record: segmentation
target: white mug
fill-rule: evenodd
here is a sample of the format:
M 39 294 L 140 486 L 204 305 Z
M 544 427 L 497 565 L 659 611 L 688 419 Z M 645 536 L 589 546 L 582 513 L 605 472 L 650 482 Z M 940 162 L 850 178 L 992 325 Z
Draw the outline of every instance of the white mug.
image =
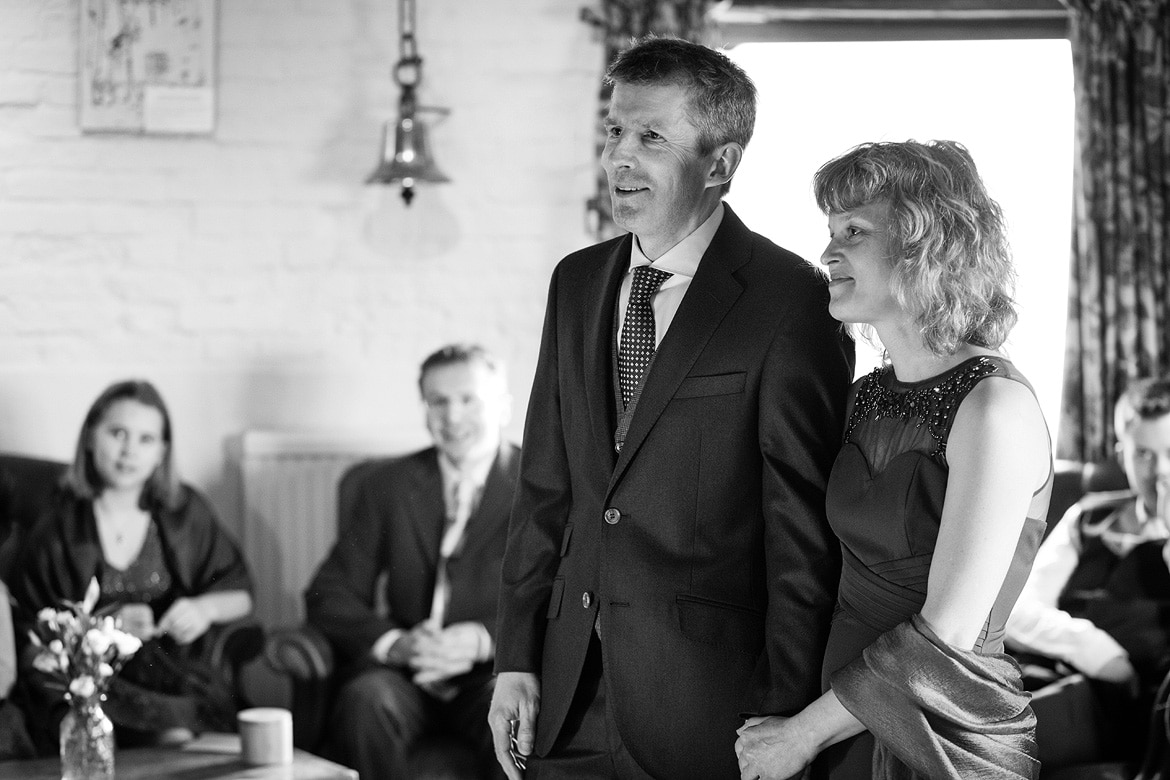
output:
M 293 760 L 292 715 L 287 709 L 271 707 L 260 707 L 242 710 L 237 714 L 241 746 L 241 755 L 244 763 L 253 766 L 290 764 Z

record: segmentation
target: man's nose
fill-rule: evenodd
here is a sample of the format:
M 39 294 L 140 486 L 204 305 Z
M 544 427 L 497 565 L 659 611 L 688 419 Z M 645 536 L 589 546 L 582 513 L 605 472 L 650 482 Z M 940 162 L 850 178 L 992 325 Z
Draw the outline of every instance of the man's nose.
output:
M 631 143 L 626 135 L 621 137 L 609 139 L 603 152 L 602 160 L 604 165 L 611 168 L 622 167 L 632 167 L 635 161 L 632 151 Z

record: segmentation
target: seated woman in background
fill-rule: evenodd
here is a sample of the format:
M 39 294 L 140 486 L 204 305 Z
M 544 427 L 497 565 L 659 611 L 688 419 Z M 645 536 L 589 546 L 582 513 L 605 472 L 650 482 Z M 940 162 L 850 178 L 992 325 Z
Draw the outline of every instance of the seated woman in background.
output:
M 1002 653 L 1005 621 L 1027 575 L 1042 536 L 1054 471 L 1047 428 L 1031 386 L 999 350 L 1016 319 L 1011 289 L 1013 274 L 1000 207 L 988 195 L 967 150 L 954 142 L 865 144 L 822 166 L 813 182 L 818 204 L 828 216 L 830 241 L 821 259 L 830 274 L 830 314 L 845 323 L 870 325 L 889 361 L 855 385 L 844 440 L 826 490 L 827 517 L 842 546 L 842 574 L 824 662 L 824 694 L 794 717 L 751 718 L 743 728 L 736 749 L 744 779 L 792 777 L 813 761 L 813 778 L 1034 778 L 1038 770 L 1032 715 L 1016 664 Z
M 53 505 L 28 537 L 12 587 L 23 625 L 32 625 L 40 608 L 60 605 L 63 600 L 80 601 L 94 576 L 102 587 L 98 608 L 114 605 L 125 629 L 145 644 L 113 680 L 105 708 L 118 730 L 119 744 L 178 740 L 204 730 L 234 731 L 235 707 L 230 689 L 201 658 L 202 639 L 212 626 L 248 616 L 252 608 L 250 576 L 238 547 L 224 532 L 205 498 L 178 480 L 174 466 L 171 418 L 158 391 L 147 381 L 122 381 L 107 388 L 92 405 L 80 431 L 75 456 Z M 46 745 L 56 739 L 56 728 L 65 710 L 60 695 L 36 683 L 38 673 L 29 666 L 21 670 L 28 675 L 33 723 L 47 727 Z

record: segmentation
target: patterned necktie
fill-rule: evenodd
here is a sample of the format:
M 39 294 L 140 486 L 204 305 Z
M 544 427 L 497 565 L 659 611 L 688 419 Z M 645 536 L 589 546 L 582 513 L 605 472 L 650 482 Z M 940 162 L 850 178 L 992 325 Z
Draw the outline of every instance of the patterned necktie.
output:
M 656 349 L 654 315 L 650 300 L 655 291 L 673 274 L 648 266 L 639 266 L 634 269 L 634 276 L 619 344 L 618 361 L 619 380 L 624 408 L 628 408 L 632 397 Z

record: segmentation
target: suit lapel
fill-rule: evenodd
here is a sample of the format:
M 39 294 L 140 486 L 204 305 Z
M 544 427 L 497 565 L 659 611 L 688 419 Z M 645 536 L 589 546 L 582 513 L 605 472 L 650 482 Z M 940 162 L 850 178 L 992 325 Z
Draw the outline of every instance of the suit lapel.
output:
M 613 438 L 617 423 L 615 415 L 612 366 L 613 332 L 614 319 L 621 282 L 628 266 L 633 236 L 627 234 L 623 240 L 619 241 L 606 262 L 598 267 L 590 280 L 591 304 L 586 312 L 585 335 L 585 356 L 586 396 L 593 433 L 592 439 L 599 448 L 597 455 L 600 463 L 612 464 L 614 457 Z
M 632 459 L 725 316 L 742 293 L 743 287 L 734 277 L 734 272 L 750 259 L 750 232 L 725 203 L 725 214 L 656 353 L 609 484 L 610 491 L 624 473 Z
M 506 532 L 515 481 L 509 478 L 509 472 L 514 468 L 515 451 L 511 445 L 505 443 L 501 448 L 488 474 L 478 507 L 469 519 L 459 556 L 473 556 L 477 550 Z
M 438 450 L 432 449 L 420 463 L 420 467 L 411 474 L 407 492 L 408 509 L 406 516 L 419 549 L 424 558 L 432 567 L 437 564 L 439 548 L 446 510 L 444 501 L 442 480 L 438 462 Z

